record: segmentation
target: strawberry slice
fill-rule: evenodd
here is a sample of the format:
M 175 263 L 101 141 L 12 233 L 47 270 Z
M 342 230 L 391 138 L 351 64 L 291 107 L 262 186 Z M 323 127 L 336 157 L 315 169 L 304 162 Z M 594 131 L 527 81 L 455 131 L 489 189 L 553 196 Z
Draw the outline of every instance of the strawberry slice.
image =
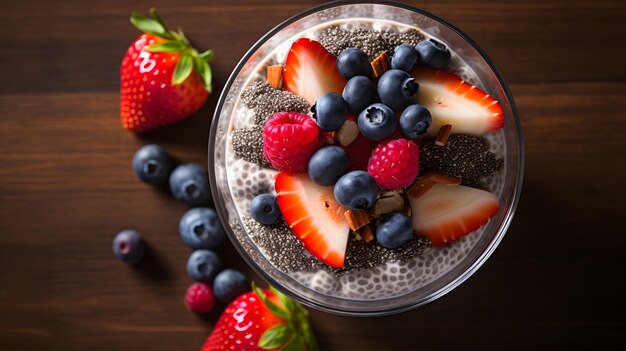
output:
M 285 63 L 282 77 L 284 89 L 298 95 L 306 100 L 309 104 L 313 105 L 318 98 L 327 93 L 334 92 L 341 95 L 344 87 L 347 82 L 339 73 L 336 68 L 336 57 L 327 51 L 319 42 L 311 40 L 307 38 L 300 38 L 293 43 L 289 52 Z
M 448 242 L 459 238 L 478 229 L 497 213 L 499 208 L 498 198 L 492 193 L 478 189 L 459 185 L 447 185 L 436 183 L 430 190 L 418 197 L 409 194 L 409 199 L 413 215 L 412 219 L 414 231 L 418 234 L 429 236 L 434 246 L 443 246 Z
M 420 65 L 413 69 L 412 74 L 419 84 L 418 97 L 418 102 L 428 108 L 432 116 L 432 124 L 428 131 L 428 135 L 435 135 L 439 130 L 441 126 L 448 124 L 452 125 L 452 132 L 479 135 L 502 128 L 504 124 L 503 110 L 499 103 L 489 95 L 477 87 L 463 81 L 460 77 L 441 69 L 435 69 Z
M 302 242 L 307 250 L 313 255 L 330 266 L 338 268 L 343 267 L 349 232 L 349 228 L 344 215 L 345 210 L 335 201 L 332 186 L 321 186 L 312 182 L 307 175 L 294 175 L 280 171 L 276 178 L 275 186 L 279 208 L 285 220 L 295 234 Z

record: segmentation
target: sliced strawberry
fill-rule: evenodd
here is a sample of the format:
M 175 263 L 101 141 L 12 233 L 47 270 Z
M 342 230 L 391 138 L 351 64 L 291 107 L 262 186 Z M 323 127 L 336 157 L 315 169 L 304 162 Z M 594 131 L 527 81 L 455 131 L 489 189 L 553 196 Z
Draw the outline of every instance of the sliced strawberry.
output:
M 417 234 L 429 236 L 434 246 L 443 246 L 448 242 L 459 238 L 478 229 L 485 224 L 498 212 L 499 206 L 498 198 L 493 194 L 479 189 L 458 185 L 435 184 L 430 190 L 418 197 L 408 195 L 413 214 L 412 220 L 414 229 Z
M 341 95 L 344 87 L 347 82 L 339 73 L 336 68 L 336 57 L 327 51 L 319 42 L 311 40 L 307 38 L 300 38 L 293 43 L 289 52 L 284 66 L 283 75 L 283 85 L 284 89 L 298 95 L 306 100 L 309 104 L 313 105 L 318 98 L 327 93 L 334 92 Z
M 339 268 L 343 267 L 349 232 L 349 228 L 344 215 L 345 210 L 335 201 L 332 185 L 327 187 L 318 185 L 312 182 L 307 175 L 294 175 L 282 172 L 277 175 L 275 186 L 279 208 L 285 220 L 295 234 L 303 243 L 306 249 L 313 255 L 330 266 Z
M 429 136 L 437 133 L 441 126 L 448 124 L 452 125 L 452 132 L 479 135 L 502 128 L 504 124 L 503 110 L 499 103 L 489 95 L 480 89 L 464 81 L 460 77 L 441 69 L 435 69 L 420 65 L 413 69 L 412 74 L 419 84 L 418 97 L 418 102 L 428 108 L 432 116 L 432 124 L 428 131 Z

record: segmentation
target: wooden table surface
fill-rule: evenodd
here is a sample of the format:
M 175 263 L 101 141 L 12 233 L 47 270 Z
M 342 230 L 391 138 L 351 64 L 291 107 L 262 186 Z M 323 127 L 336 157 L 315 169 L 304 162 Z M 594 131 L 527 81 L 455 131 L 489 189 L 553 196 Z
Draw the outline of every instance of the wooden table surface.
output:
M 318 1 L 186 1 L 1 1 L 0 106 L 0 350 L 198 350 L 219 315 L 215 312 L 203 319 L 186 310 L 181 299 L 190 281 L 183 270 L 189 251 L 179 240 L 177 224 L 186 207 L 165 194 L 136 181 L 130 167 L 131 156 L 140 145 L 151 142 L 164 144 L 178 160 L 206 163 L 208 127 L 219 94 L 215 94 L 197 115 L 177 125 L 139 136 L 123 130 L 118 119 L 119 65 L 126 48 L 139 33 L 128 23 L 129 13 L 155 6 L 170 25 L 181 25 L 200 47 L 214 49 L 215 87 L 221 88 L 240 57 L 260 36 L 287 17 L 315 5 Z M 323 350 L 544 349 L 624 349 L 626 345 L 625 304 L 626 188 L 626 70 L 625 66 L 626 2 L 602 0 L 498 0 L 479 2 L 452 0 L 413 3 L 451 21 L 470 35 L 489 53 L 510 85 L 522 119 L 527 156 L 523 194 L 514 220 L 503 242 L 486 264 L 464 284 L 432 304 L 403 314 L 379 318 L 346 318 L 313 311 L 312 320 Z M 143 233 L 154 253 L 148 263 L 135 270 L 118 262 L 111 253 L 111 241 L 116 231 L 134 227 Z M 219 251 L 226 265 L 252 273 L 229 243 Z

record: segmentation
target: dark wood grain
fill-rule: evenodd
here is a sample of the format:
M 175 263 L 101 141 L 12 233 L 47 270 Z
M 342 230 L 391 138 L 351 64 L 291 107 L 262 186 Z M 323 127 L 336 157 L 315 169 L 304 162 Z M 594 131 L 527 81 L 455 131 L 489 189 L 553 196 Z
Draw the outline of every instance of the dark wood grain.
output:
M 217 317 L 217 312 L 202 319 L 185 310 L 181 300 L 189 281 L 183 267 L 189 252 L 178 239 L 177 222 L 186 208 L 165 193 L 136 182 L 129 161 L 137 147 L 150 141 L 165 145 L 180 160 L 206 163 L 208 126 L 217 98 L 217 93 L 197 115 L 177 125 L 139 136 L 122 130 L 118 118 L 118 66 L 125 49 L 138 33 L 128 24 L 128 13 L 156 6 L 171 25 L 181 25 L 199 46 L 215 50 L 215 86 L 221 87 L 240 57 L 260 36 L 282 20 L 319 2 L 255 1 L 1 1 L 0 102 L 0 350 L 198 350 Z M 347 318 L 313 312 L 313 322 L 323 350 L 542 349 L 622 349 L 626 348 L 624 248 L 626 244 L 626 79 L 624 36 L 626 32 L 626 1 L 535 1 L 493 0 L 478 3 L 460 0 L 415 3 L 461 27 L 489 53 L 511 86 L 521 114 L 527 153 L 524 188 L 518 211 L 505 239 L 492 257 L 471 279 L 438 301 L 411 312 L 383 318 Z M 134 271 L 116 261 L 109 250 L 112 236 L 122 228 L 139 228 L 150 244 L 150 258 Z M 219 250 L 226 264 L 252 274 L 229 244 Z

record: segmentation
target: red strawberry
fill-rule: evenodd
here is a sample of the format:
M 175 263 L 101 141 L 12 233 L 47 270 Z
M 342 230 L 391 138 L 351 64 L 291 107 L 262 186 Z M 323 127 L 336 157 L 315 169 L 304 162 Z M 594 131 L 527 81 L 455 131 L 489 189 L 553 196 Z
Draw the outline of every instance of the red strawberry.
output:
M 428 131 L 428 135 L 435 135 L 439 130 L 441 126 L 448 124 L 452 125 L 452 132 L 479 135 L 502 128 L 504 124 L 503 110 L 499 103 L 482 90 L 464 81 L 460 77 L 441 69 L 434 69 L 422 65 L 418 65 L 413 69 L 412 74 L 419 84 L 418 97 L 419 103 L 427 107 L 432 116 L 432 124 Z
M 133 131 L 146 131 L 181 120 L 197 111 L 205 102 L 211 90 L 211 71 L 208 62 L 212 57 L 211 50 L 200 54 L 194 49 L 181 31 L 175 32 L 168 30 L 153 8 L 151 11 L 153 18 L 147 18 L 134 13 L 130 20 L 135 26 L 146 33 L 137 38 L 126 52 L 121 65 L 121 118 L 123 127 Z
M 282 170 L 296 173 L 306 170 L 310 156 L 320 147 L 319 134 L 319 130 L 314 119 L 307 115 L 294 112 L 277 112 L 265 123 L 263 131 L 263 153 L 265 158 L 278 170 Z
M 307 321 L 308 313 L 302 306 L 271 287 L 267 290 L 262 290 L 253 284 L 253 290 L 238 297 L 226 307 L 204 345 L 201 351 L 238 350 L 252 351 L 271 350 L 307 350 L 314 351 L 318 349 L 314 336 Z
M 443 246 L 448 242 L 459 238 L 478 229 L 485 224 L 498 212 L 499 206 L 498 198 L 493 194 L 479 189 L 458 185 L 446 185 L 438 183 L 417 198 L 408 191 L 409 199 L 413 214 L 412 218 L 414 231 L 418 234 L 429 236 L 434 246 Z
M 306 100 L 309 104 L 313 105 L 318 98 L 327 93 L 334 92 L 341 95 L 344 87 L 347 82 L 339 73 L 336 68 L 336 57 L 330 53 L 318 42 L 305 38 L 300 38 L 293 43 L 289 52 L 284 66 L 283 75 L 283 85 L 284 89 L 298 95 Z
M 419 149 L 415 142 L 405 139 L 390 140 L 382 141 L 373 151 L 368 164 L 368 171 L 376 181 L 379 186 L 384 189 L 389 190 L 404 188 L 412 184 L 418 174 L 419 168 Z
M 277 175 L 275 185 L 277 196 L 278 205 L 285 220 L 295 234 L 303 243 L 306 249 L 313 255 L 330 266 L 339 268 L 344 266 L 345 255 L 349 233 L 349 228 L 344 215 L 345 210 L 335 200 L 332 186 L 321 186 L 312 182 L 307 175 L 293 175 L 282 172 Z

